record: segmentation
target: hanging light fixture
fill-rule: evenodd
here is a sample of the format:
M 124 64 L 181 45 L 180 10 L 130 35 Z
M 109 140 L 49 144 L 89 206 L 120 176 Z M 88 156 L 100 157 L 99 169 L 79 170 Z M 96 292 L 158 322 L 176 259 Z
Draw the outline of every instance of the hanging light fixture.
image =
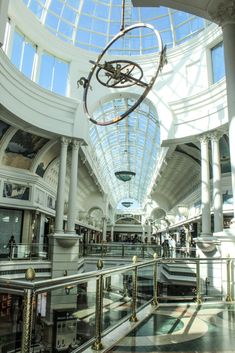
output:
M 134 203 L 132 202 L 125 201 L 121 203 L 123 204 L 122 205 L 125 207 L 129 207 Z
M 133 178 L 132 177 L 136 175 L 136 173 L 131 171 L 119 171 L 115 172 L 115 174 L 116 178 L 122 181 L 127 182 L 125 181 L 129 181 Z

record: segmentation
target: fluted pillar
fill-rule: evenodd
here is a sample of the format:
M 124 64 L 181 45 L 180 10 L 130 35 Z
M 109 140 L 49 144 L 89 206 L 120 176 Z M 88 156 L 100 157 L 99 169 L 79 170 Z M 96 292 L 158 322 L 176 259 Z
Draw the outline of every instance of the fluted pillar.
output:
M 201 236 L 211 236 L 211 229 L 210 198 L 210 182 L 209 161 L 208 139 L 208 135 L 204 135 L 200 137 L 201 149 L 201 199 L 202 207 L 201 205 L 202 211 L 202 232 Z
M 235 132 L 235 69 L 235 47 L 234 43 L 235 33 L 235 0 L 229 1 L 221 1 L 218 6 L 216 10 L 210 13 L 212 19 L 222 27 L 223 33 L 224 52 L 225 68 L 226 79 L 228 111 L 229 129 L 230 158 L 231 164 L 232 189 L 233 195 L 233 207 L 234 219 L 235 217 L 235 138 L 234 140 Z
M 72 142 L 72 147 L 71 168 L 70 180 L 69 193 L 68 207 L 67 224 L 67 233 L 75 234 L 75 222 L 77 211 L 76 207 L 77 187 L 77 182 L 78 176 L 77 178 L 78 168 L 78 160 L 79 148 L 81 144 L 78 140 L 74 139 Z
M 67 159 L 67 155 L 68 145 L 70 141 L 68 138 L 62 137 L 61 140 L 60 161 L 59 168 L 59 172 L 57 190 L 56 208 L 55 229 L 55 233 L 63 233 L 63 221 L 64 211 L 65 189 L 66 169 Z
M 223 231 L 223 205 L 222 200 L 221 179 L 221 167 L 220 158 L 219 141 L 221 136 L 218 132 L 214 132 L 211 136 L 212 152 L 212 156 L 213 178 L 213 198 L 214 220 L 214 232 L 219 232 Z

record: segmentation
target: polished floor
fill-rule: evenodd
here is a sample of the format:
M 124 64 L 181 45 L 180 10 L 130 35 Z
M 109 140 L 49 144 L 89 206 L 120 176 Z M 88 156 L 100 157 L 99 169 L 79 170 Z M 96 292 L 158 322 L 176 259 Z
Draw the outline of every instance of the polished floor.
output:
M 209 303 L 198 306 L 194 304 L 184 305 L 174 305 L 168 304 L 162 305 L 144 321 L 140 324 L 116 345 L 111 349 L 105 351 L 109 353 L 149 352 L 154 353 L 159 352 L 163 353 L 170 352 L 193 353 L 230 353 L 235 352 L 235 304 L 221 304 Z

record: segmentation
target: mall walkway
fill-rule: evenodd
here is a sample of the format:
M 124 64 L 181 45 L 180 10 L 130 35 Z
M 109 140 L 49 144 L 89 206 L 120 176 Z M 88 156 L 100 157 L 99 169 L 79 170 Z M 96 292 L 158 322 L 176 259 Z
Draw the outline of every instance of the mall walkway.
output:
M 115 346 L 106 352 L 128 353 L 126 352 L 149 352 L 154 353 L 159 352 L 163 353 L 170 352 L 193 353 L 231 353 L 235 351 L 235 307 L 234 303 L 230 304 L 209 303 L 198 306 L 195 304 L 181 305 L 165 304 L 160 306 L 149 318 L 145 320 L 135 329 L 130 333 Z

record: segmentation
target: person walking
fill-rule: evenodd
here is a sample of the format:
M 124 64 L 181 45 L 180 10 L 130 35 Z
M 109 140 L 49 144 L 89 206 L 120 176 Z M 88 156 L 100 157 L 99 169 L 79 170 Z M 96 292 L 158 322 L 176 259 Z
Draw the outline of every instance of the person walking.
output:
M 14 235 L 12 235 L 9 240 L 8 243 L 9 254 L 8 254 L 10 261 L 14 256 L 14 251 L 16 244 L 14 237 Z

